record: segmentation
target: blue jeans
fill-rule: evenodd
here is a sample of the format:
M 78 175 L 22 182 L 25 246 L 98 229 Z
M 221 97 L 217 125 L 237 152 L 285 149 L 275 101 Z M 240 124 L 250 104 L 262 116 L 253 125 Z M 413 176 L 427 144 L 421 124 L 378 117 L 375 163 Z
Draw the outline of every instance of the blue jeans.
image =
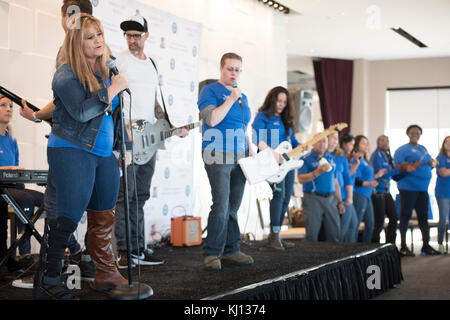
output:
M 363 242 L 367 243 L 371 243 L 372 235 L 374 227 L 374 215 L 372 201 L 364 196 L 360 194 L 355 192 L 354 195 L 354 206 L 358 220 L 357 223 L 357 231 L 362 220 L 365 224 L 363 236 Z M 357 237 L 357 232 L 356 235 Z
M 339 242 L 347 242 L 354 243 L 357 241 L 358 223 L 358 218 L 355 211 L 353 204 L 349 205 L 350 206 L 345 205 L 345 213 L 341 217 L 341 232 Z
M 439 209 L 439 213 L 438 234 L 438 244 L 442 244 L 443 242 L 445 232 L 446 224 L 449 219 L 450 213 L 450 198 L 436 198 L 437 200 L 438 205 Z
M 48 172 L 47 184 L 44 196 L 44 206 L 48 221 L 51 226 L 55 224 L 58 216 L 56 202 L 56 189 L 52 171 L 50 169 Z M 81 248 L 80 245 L 72 233 L 68 241 L 67 247 L 71 254 L 77 253 Z
M 273 191 L 273 197 L 270 203 L 270 221 L 271 231 L 276 232 L 280 232 L 283 222 L 286 211 L 287 211 L 293 190 L 295 175 L 295 170 L 291 170 L 286 176 L 284 180 L 277 184 L 269 184 Z M 275 190 L 275 186 L 280 190 Z
M 100 157 L 83 150 L 72 148 L 55 148 L 49 147 L 47 151 L 48 160 L 50 169 L 53 173 L 55 183 L 58 217 L 65 217 L 78 224 L 86 209 L 90 209 L 96 211 L 103 211 L 111 209 L 115 207 L 118 195 L 120 174 L 117 159 L 112 155 L 108 157 Z
M 213 203 L 208 218 L 207 235 L 203 249 L 205 256 L 220 256 L 223 254 L 231 254 L 239 251 L 241 239 L 237 216 L 237 212 L 240 207 L 245 187 L 246 179 L 237 163 L 231 164 L 205 164 L 205 167 L 211 188 L 212 198 Z

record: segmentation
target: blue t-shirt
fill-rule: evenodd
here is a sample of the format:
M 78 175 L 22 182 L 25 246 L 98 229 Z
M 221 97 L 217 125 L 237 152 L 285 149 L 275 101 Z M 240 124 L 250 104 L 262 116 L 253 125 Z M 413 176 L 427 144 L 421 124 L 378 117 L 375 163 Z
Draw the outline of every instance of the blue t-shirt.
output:
M 355 179 L 357 179 L 363 181 L 369 181 L 369 182 L 374 180 L 374 170 L 370 164 L 363 158 L 360 158 L 360 164 L 357 169 L 354 175 Z M 367 186 L 355 186 L 354 192 L 362 195 L 371 200 L 371 196 L 373 192 L 373 187 Z M 354 162 L 354 159 L 352 159 L 352 162 Z
M 390 183 L 391 179 L 394 174 L 399 173 L 398 169 L 390 166 L 389 162 L 385 153 L 381 149 L 376 149 L 374 153 L 371 156 L 370 161 L 372 164 L 375 173 L 379 171 L 379 170 L 383 168 L 387 170 L 386 174 L 376 180 L 380 183 L 376 186 L 376 191 L 380 193 L 386 193 L 390 192 Z
M 257 145 L 261 141 L 265 142 L 267 145 L 273 149 L 277 148 L 279 144 L 285 141 L 289 141 L 294 149 L 300 144 L 296 138 L 292 129 L 293 128 L 289 128 L 289 135 L 287 135 L 281 116 L 277 116 L 273 115 L 268 119 L 267 115 L 269 111 L 265 110 L 257 114 L 252 124 L 254 131 L 253 136 L 252 134 L 253 143 Z
M 352 179 L 350 174 L 348 161 L 344 153 L 342 156 L 336 156 L 335 151 L 330 154 L 334 159 L 334 161 L 336 165 L 336 177 L 338 181 L 341 191 L 341 197 L 344 202 L 347 199 L 348 195 L 345 186 L 353 186 L 353 179 Z
M 246 95 L 242 94 L 241 101 L 243 107 L 241 108 L 238 101 L 234 103 L 223 120 L 214 127 L 210 127 L 207 123 L 203 123 L 202 138 L 202 150 L 214 150 L 218 152 L 232 152 L 236 153 L 248 150 L 248 145 L 245 132 L 251 117 L 251 113 Z M 201 92 L 198 101 L 198 106 L 200 111 L 211 105 L 217 107 L 221 106 L 228 98 L 232 92 L 219 82 L 216 82 L 204 87 Z
M 438 198 L 450 198 L 450 176 L 444 177 L 441 176 L 438 172 L 440 168 L 443 168 L 450 169 L 450 157 L 446 157 L 445 155 L 441 154 L 437 156 L 437 160 L 439 163 L 437 167 L 436 166 L 437 172 L 437 178 L 435 190 L 435 197 Z
M 431 157 L 425 147 L 421 145 L 413 146 L 408 143 L 397 149 L 394 155 L 394 163 L 399 164 L 406 162 L 411 164 L 417 161 L 422 160 L 420 165 L 414 172 L 406 173 L 405 175 L 397 184 L 399 190 L 420 191 L 427 191 L 432 176 L 431 172 L 432 168 L 429 164 Z
M 76 146 L 58 137 L 53 134 L 50 135 L 48 143 L 48 147 L 56 147 L 60 148 L 67 147 L 74 148 L 86 151 L 101 157 L 107 157 L 111 155 L 114 141 L 114 125 L 113 121 L 112 114 L 108 115 L 105 113 L 97 136 L 93 150 L 89 151 Z M 118 96 L 115 96 L 112 101 L 112 110 L 114 111 L 117 106 L 118 106 L 119 102 Z M 109 87 L 111 83 L 109 79 L 105 84 L 106 87 Z
M 336 165 L 332 156 L 326 153 L 322 156 L 328 161 L 332 168 L 331 172 L 326 172 L 321 174 L 315 179 L 310 182 L 303 184 L 303 192 L 313 192 L 319 194 L 325 194 L 334 193 L 335 191 L 334 179 L 336 178 Z M 304 161 L 303 166 L 298 169 L 298 174 L 306 174 L 311 172 L 317 169 L 319 165 L 319 159 L 317 154 L 313 151 L 300 158 Z
M 16 139 L 12 138 L 6 130 L 6 136 L 0 135 L 0 166 L 18 166 L 19 164 L 19 156 L 18 147 Z

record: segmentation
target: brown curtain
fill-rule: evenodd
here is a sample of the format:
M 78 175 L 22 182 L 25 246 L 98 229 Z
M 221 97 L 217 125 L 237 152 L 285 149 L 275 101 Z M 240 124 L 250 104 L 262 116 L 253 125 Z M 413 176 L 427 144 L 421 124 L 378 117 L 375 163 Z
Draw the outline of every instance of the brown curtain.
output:
M 344 122 L 349 126 L 342 132 L 350 132 L 352 90 L 353 70 L 353 61 L 349 60 L 330 59 L 325 58 L 313 61 L 315 75 L 316 85 L 320 101 L 320 105 L 324 126 L 326 128 L 333 124 Z

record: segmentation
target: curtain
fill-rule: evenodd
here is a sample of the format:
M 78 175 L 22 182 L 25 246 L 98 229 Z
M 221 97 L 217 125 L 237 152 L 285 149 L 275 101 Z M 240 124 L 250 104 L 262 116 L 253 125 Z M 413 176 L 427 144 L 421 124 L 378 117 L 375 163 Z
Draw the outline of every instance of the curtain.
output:
M 349 60 L 330 59 L 326 58 L 313 61 L 315 75 L 316 85 L 320 101 L 320 105 L 324 127 L 327 128 L 333 124 L 344 122 L 349 126 L 342 131 L 350 133 L 351 117 L 352 84 L 353 78 L 353 61 Z

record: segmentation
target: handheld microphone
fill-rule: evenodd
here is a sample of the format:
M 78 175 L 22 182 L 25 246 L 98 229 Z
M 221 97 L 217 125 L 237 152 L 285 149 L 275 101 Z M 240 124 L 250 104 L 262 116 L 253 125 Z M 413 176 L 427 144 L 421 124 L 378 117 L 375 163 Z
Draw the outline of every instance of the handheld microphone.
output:
M 233 82 L 231 86 L 233 87 L 231 88 L 237 88 L 238 86 L 237 82 Z M 242 107 L 241 97 L 239 97 L 238 100 L 239 105 Z
M 118 75 L 119 73 L 119 71 L 116 66 L 114 61 L 112 59 L 108 59 L 110 60 L 107 60 L 106 65 L 114 75 Z M 123 91 L 126 91 L 130 96 L 131 94 L 131 93 L 129 88 L 127 88 Z

